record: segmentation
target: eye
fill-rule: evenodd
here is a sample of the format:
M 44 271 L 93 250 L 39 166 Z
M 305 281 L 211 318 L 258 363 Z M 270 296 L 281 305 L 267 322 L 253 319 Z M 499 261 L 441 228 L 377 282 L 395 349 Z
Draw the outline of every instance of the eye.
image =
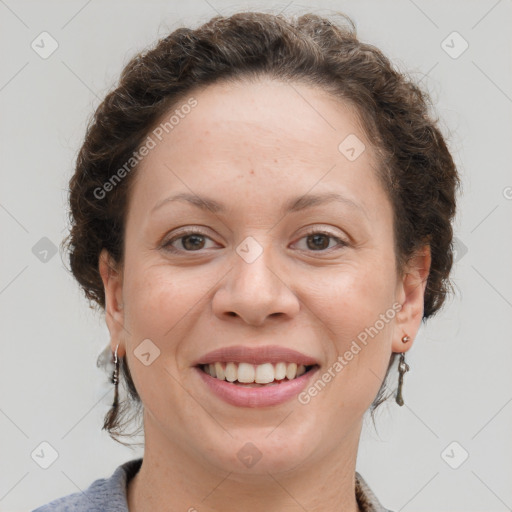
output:
M 316 230 L 311 230 L 303 237 L 299 240 L 306 240 L 306 249 L 302 248 L 301 250 L 311 250 L 317 252 L 322 252 L 328 249 L 332 249 L 333 247 L 329 247 L 329 239 L 337 242 L 340 247 L 345 247 L 349 245 L 348 243 L 341 239 L 328 232 Z
M 165 249 L 175 253 L 184 252 L 197 252 L 205 248 L 206 240 L 213 240 L 200 230 L 190 230 L 182 232 L 178 235 L 163 243 L 162 247 Z M 349 245 L 347 242 L 326 231 L 312 230 L 305 234 L 300 240 L 306 240 L 306 248 L 298 248 L 301 250 L 319 252 L 325 252 L 333 248 L 337 245 L 341 248 Z M 330 246 L 331 240 L 336 242 L 335 246 Z
M 205 240 L 207 239 L 212 240 L 204 233 L 197 230 L 191 230 L 180 233 L 181 234 L 165 242 L 162 247 L 172 252 L 178 252 L 182 251 L 187 252 L 192 252 L 201 250 L 205 248 Z M 179 247 L 176 247 L 176 243 L 178 243 Z

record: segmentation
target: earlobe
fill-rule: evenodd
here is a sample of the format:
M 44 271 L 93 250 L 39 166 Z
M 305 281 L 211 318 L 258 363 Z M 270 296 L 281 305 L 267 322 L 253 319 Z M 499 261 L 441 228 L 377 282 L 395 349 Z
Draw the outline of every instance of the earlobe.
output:
M 399 285 L 398 296 L 402 306 L 397 316 L 397 331 L 393 341 L 393 352 L 404 352 L 404 346 L 402 340 L 403 336 L 407 335 L 410 339 L 414 340 L 420 327 L 424 309 L 424 296 L 431 263 L 431 254 L 429 245 L 425 245 L 413 255 L 409 261 L 407 267 Z M 407 350 L 413 345 L 408 346 Z
M 124 316 L 122 298 L 122 271 L 116 267 L 115 263 L 106 249 L 102 249 L 99 258 L 99 271 L 103 282 L 105 297 L 105 311 L 106 321 L 111 337 L 111 343 L 114 348 L 119 342 L 120 346 L 118 351 L 121 356 L 123 351 L 122 344 L 122 332 L 124 328 Z

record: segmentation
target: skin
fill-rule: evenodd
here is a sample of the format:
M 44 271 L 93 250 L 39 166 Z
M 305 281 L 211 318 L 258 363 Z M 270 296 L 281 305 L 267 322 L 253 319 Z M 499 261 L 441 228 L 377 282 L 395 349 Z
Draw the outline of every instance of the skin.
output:
M 145 449 L 142 467 L 127 487 L 130 512 L 180 510 L 219 511 L 358 511 L 355 495 L 355 467 L 363 417 L 380 388 L 392 353 L 410 349 L 414 341 L 404 345 L 400 339 L 407 333 L 413 340 L 421 324 L 425 286 L 431 262 L 428 245 L 416 254 L 401 277 L 395 270 L 392 206 L 376 175 L 377 158 L 352 108 L 317 88 L 299 84 L 283 83 L 265 78 L 253 83 L 215 84 L 193 94 L 199 104 L 140 162 L 130 200 L 126 228 L 124 267 L 116 267 L 104 250 L 98 262 L 106 293 L 106 316 L 113 351 L 119 342 L 118 355 L 126 357 L 144 407 Z M 300 351 L 319 360 L 321 376 L 360 334 L 396 303 L 402 308 L 306 406 L 294 398 L 284 404 L 263 408 L 234 407 L 213 395 L 190 365 L 202 355 L 216 348 L 241 344 L 256 346 L 276 344 Z M 358 204 L 360 209 L 336 202 L 321 204 L 300 212 L 281 214 L 280 209 L 290 198 L 321 192 L 338 192 Z M 159 201 L 180 191 L 210 197 L 226 205 L 227 212 L 214 214 L 183 202 L 170 202 L 150 214 Z M 348 134 L 356 134 L 367 148 L 355 161 L 349 161 L 337 148 Z M 264 250 L 250 265 L 234 250 L 248 236 L 254 237 Z M 145 367 L 133 353 L 142 340 L 149 338 L 161 352 L 151 364 Z M 179 254 L 162 247 L 183 227 L 204 229 L 206 238 L 173 240 L 172 245 Z M 249 441 L 263 454 L 255 465 L 247 469 L 236 454 Z M 316 240 L 306 236 L 307 227 L 329 232 L 334 238 Z M 340 246 L 336 237 L 349 244 Z

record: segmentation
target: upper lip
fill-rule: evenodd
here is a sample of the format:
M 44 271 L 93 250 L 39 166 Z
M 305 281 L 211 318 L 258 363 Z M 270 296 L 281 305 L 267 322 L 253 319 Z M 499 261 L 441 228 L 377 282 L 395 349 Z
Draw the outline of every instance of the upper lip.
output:
M 200 357 L 193 365 L 208 364 L 218 362 L 225 362 L 248 363 L 257 365 L 267 363 L 274 363 L 285 362 L 301 364 L 306 366 L 319 364 L 315 358 L 285 347 L 276 345 L 270 345 L 258 347 L 239 346 L 224 347 L 214 350 Z

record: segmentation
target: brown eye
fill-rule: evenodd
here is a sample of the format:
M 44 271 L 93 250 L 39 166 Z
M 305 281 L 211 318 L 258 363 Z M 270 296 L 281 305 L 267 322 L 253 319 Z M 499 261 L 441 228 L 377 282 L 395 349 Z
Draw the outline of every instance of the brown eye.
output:
M 195 252 L 204 249 L 207 242 L 210 238 L 201 232 L 197 231 L 186 231 L 188 232 L 183 232 L 178 236 L 176 236 L 164 243 L 162 246 L 165 250 L 172 252 Z
M 181 237 L 183 247 L 187 250 L 193 250 L 202 249 L 204 245 L 204 236 L 195 234 L 187 235 L 188 236 Z
M 307 240 L 308 240 L 307 244 L 308 248 L 314 250 L 318 249 L 323 250 L 327 249 L 329 245 L 329 236 L 319 233 L 321 234 L 315 234 L 307 236 Z
M 338 248 L 349 246 L 349 244 L 343 240 L 337 237 L 330 233 L 315 230 L 308 233 L 303 237 L 299 240 L 306 240 L 305 248 L 303 247 L 298 247 L 302 250 L 318 252 L 327 252 L 331 249 L 335 249 L 337 244 Z M 332 241 L 337 242 L 332 246 Z

